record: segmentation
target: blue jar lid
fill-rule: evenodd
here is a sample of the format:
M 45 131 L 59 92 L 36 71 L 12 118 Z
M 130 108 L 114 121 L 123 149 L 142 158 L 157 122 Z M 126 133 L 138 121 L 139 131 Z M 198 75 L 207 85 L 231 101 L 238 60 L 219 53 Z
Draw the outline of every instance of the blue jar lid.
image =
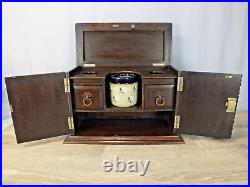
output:
M 128 73 L 115 73 L 117 74 L 112 74 L 111 77 L 111 83 L 120 84 L 128 84 L 136 82 L 136 78 L 137 78 L 136 74 Z

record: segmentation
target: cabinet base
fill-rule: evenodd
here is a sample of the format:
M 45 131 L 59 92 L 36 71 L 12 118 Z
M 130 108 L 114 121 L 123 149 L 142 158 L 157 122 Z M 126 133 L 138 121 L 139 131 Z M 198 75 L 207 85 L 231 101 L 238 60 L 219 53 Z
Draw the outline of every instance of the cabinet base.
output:
M 127 145 L 141 145 L 139 144 L 146 145 L 151 145 L 156 144 L 154 145 L 161 144 L 183 144 L 185 143 L 181 136 L 76 136 L 70 135 L 65 139 L 64 144 L 108 144 Z

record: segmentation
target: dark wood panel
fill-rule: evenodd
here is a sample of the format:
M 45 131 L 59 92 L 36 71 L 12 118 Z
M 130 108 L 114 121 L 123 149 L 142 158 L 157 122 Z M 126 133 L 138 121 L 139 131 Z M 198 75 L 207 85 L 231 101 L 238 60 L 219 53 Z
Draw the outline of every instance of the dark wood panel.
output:
M 131 32 L 127 31 L 107 32 L 101 31 L 103 32 L 99 32 L 85 32 L 84 36 L 85 56 L 86 61 L 109 61 L 115 60 L 130 61 L 144 61 L 146 60 L 151 61 L 164 60 L 163 58 L 164 33 L 160 31 L 135 31 Z
M 241 75 L 235 74 L 212 73 L 192 72 L 180 72 L 180 76 L 184 77 L 183 87 L 183 91 L 177 93 L 176 115 L 180 115 L 180 128 L 178 131 L 179 133 L 206 136 L 217 138 L 230 138 L 231 136 L 234 121 L 235 113 L 226 112 L 226 103 L 228 98 L 235 98 L 238 100 L 239 91 L 241 82 Z
M 5 79 L 10 104 L 12 105 L 13 110 L 12 115 L 14 127 L 16 135 L 17 142 L 20 143 L 35 140 L 51 137 L 57 136 L 70 133 L 69 128 L 67 122 L 68 117 L 71 115 L 71 108 L 70 97 L 69 93 L 65 93 L 64 84 L 64 79 L 66 75 L 63 71 L 63 73 L 48 74 L 40 75 L 25 76 L 15 77 L 10 77 Z
M 172 36 L 172 23 L 121 23 L 117 24 L 111 23 L 78 23 L 76 26 L 76 47 L 77 65 L 81 66 L 85 63 L 94 63 L 100 66 L 121 66 L 144 66 L 154 63 L 164 63 L 169 65 L 170 63 Z
M 103 119 L 99 118 L 92 118 L 83 119 L 85 118 L 78 120 L 76 135 L 81 136 L 163 136 L 172 135 L 172 126 L 169 122 L 169 119 L 165 118 L 144 118 L 146 119 L 140 118 L 107 118 Z

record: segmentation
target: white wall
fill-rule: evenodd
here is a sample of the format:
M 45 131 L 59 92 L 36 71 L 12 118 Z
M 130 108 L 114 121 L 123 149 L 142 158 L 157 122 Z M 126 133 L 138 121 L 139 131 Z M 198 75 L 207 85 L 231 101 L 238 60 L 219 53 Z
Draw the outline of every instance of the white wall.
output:
M 238 110 L 248 110 L 247 101 L 247 80 L 248 72 L 247 68 L 248 56 L 248 16 L 247 18 L 248 8 L 247 3 L 3 3 L 3 77 L 8 76 L 65 71 L 75 66 L 75 47 L 74 24 L 78 22 L 173 22 L 173 40 L 172 63 L 176 68 L 186 70 L 201 71 L 243 73 L 243 79 Z M 3 117 L 5 119 L 9 117 L 9 110 L 4 81 L 2 85 Z

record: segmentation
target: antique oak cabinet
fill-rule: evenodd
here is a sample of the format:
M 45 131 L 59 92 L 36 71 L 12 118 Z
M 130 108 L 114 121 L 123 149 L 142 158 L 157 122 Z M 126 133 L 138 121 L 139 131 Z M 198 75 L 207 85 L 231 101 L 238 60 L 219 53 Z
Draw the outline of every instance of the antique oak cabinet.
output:
M 172 23 L 80 23 L 75 25 L 76 35 L 76 68 L 68 72 L 63 72 L 47 74 L 10 77 L 5 79 L 13 122 L 17 141 L 19 143 L 68 134 L 64 143 L 113 144 L 149 144 L 184 143 L 181 134 L 187 134 L 219 138 L 230 138 L 232 132 L 242 75 L 237 74 L 177 71 L 171 64 Z M 111 73 L 135 73 L 139 77 L 138 92 L 138 100 L 135 106 L 129 107 L 116 107 L 111 104 L 109 85 Z

